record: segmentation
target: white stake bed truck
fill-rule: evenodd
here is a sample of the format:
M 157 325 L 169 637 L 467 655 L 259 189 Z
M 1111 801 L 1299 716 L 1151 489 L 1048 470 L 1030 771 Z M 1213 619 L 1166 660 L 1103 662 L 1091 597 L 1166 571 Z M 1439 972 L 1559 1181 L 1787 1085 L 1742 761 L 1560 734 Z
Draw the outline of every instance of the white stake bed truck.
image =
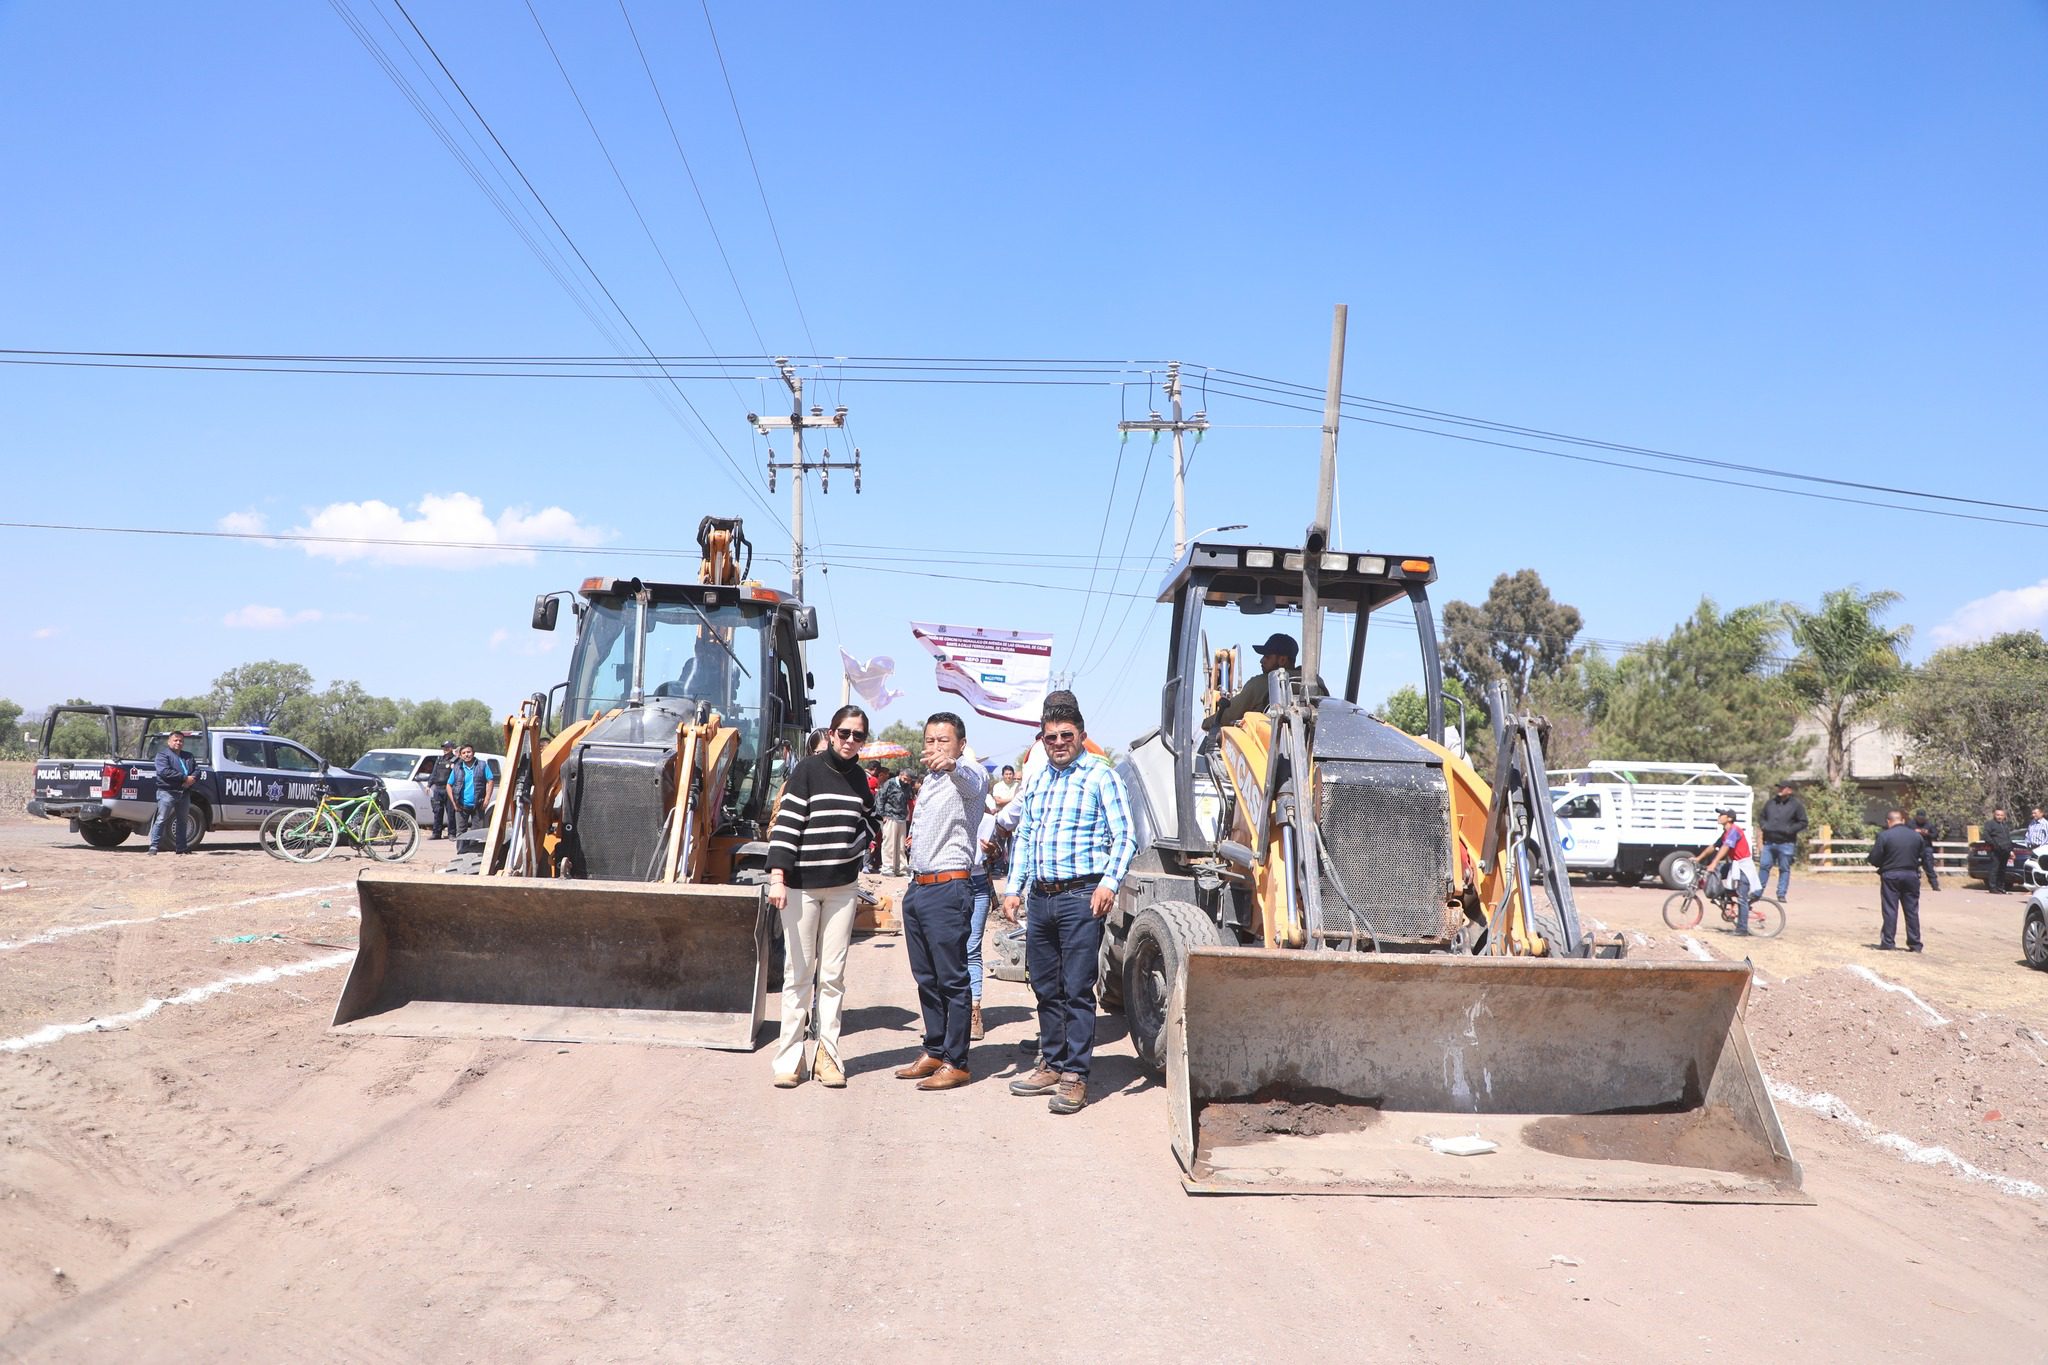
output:
M 1568 870 L 1594 876 L 1610 875 L 1621 885 L 1634 886 L 1653 876 L 1672 889 L 1686 889 L 1695 874 L 1694 854 L 1720 837 L 1716 812 L 1724 807 L 1735 811 L 1754 846 L 1753 793 L 1741 775 L 1728 773 L 1716 765 L 1596 759 L 1585 768 L 1551 770 L 1553 800 Z

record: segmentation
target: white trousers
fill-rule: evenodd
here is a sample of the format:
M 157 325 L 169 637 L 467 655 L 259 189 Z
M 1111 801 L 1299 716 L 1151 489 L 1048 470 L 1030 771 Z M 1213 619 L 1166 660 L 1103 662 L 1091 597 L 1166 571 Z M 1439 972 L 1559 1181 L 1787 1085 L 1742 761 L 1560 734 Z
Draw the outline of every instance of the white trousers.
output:
M 805 1040 L 810 1032 L 812 998 L 816 998 L 816 1033 L 819 1051 L 838 1060 L 846 962 L 855 918 L 857 883 L 828 888 L 789 888 L 781 914 L 785 951 L 780 1034 L 772 1060 L 776 1076 L 795 1076 L 802 1070 Z
M 905 836 L 908 822 L 896 819 L 884 820 L 880 859 L 884 871 L 891 876 L 904 875 Z

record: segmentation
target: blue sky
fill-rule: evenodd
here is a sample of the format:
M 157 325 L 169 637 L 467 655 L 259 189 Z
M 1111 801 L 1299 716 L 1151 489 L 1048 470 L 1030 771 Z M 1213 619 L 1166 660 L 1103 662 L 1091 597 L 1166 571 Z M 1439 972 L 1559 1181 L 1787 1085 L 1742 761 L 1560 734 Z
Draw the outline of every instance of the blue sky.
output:
M 628 2 L 740 290 L 729 279 L 615 4 L 534 3 L 703 330 L 692 322 L 522 5 L 416 0 L 410 12 L 649 342 L 663 352 L 882 355 L 1173 359 L 1321 385 L 1332 302 L 1351 305 L 1348 392 L 1667 451 L 1966 497 L 2028 501 L 2047 420 L 2048 7 L 2033 3 L 1666 6 L 712 6 L 809 335 L 786 282 L 699 8 Z M 394 696 L 478 695 L 501 707 L 560 678 L 563 656 L 525 628 L 531 595 L 596 573 L 689 574 L 690 564 L 622 548 L 690 545 L 701 514 L 743 512 L 764 556 L 788 540 L 675 401 L 640 383 L 222 374 L 0 366 L 8 520 L 207 529 L 375 528 L 397 517 L 498 539 L 590 544 L 581 555 L 315 555 L 291 546 L 0 529 L 0 694 L 35 706 L 70 694 L 138 701 L 196 691 L 227 665 L 278 656 Z M 30 349 L 380 355 L 618 354 L 461 169 L 329 5 L 0 5 L 1 250 L 0 346 Z M 1341 458 L 1343 539 L 1353 548 L 1437 555 L 1442 599 L 1481 597 L 1495 573 L 1531 566 L 1607 640 L 1661 634 L 1697 600 L 1803 599 L 1848 582 L 1903 590 L 1918 646 L 2048 619 L 2042 530 L 1862 508 L 1573 463 L 1346 421 Z M 831 585 L 810 590 L 827 621 L 814 666 L 829 700 L 836 647 L 897 657 L 909 696 L 882 719 L 917 718 L 939 703 L 905 625 L 916 618 L 1053 631 L 1099 737 L 1121 744 L 1151 723 L 1165 615 L 1117 598 L 1094 652 L 1077 660 L 1104 600 L 1082 595 L 1119 452 L 1114 423 L 1155 403 L 1139 366 L 1128 388 L 827 384 L 850 407 L 867 474 L 812 503 Z M 1216 395 L 1188 489 L 1192 528 L 1242 520 L 1264 539 L 1295 540 L 1312 510 L 1316 417 Z M 1134 526 L 1119 589 L 1149 591 L 1168 484 L 1158 455 L 1129 521 L 1144 443 L 1124 447 L 1108 550 Z M 764 384 L 689 384 L 686 390 L 773 513 L 745 412 L 777 406 Z M 345 4 L 397 55 L 392 0 Z M 998 584 L 874 572 L 917 564 Z M 1381 693 L 1408 671 L 1389 658 L 1371 679 Z

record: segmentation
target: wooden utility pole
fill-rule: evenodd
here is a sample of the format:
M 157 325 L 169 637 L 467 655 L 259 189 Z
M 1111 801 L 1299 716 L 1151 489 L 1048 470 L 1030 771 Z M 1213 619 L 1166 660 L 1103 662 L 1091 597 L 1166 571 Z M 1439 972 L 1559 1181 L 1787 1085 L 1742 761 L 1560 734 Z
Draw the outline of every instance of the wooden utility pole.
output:
M 1183 435 L 1189 431 L 1200 433 L 1210 428 L 1204 411 L 1199 411 L 1190 419 L 1183 419 L 1180 361 L 1169 362 L 1164 386 L 1170 404 L 1171 420 L 1163 420 L 1157 411 L 1151 412 L 1149 420 L 1118 422 L 1119 431 L 1171 432 L 1173 440 L 1174 482 L 1174 556 L 1177 561 L 1185 549 L 1187 538 L 1185 503 L 1185 462 Z
M 806 413 L 803 401 L 803 385 L 787 358 L 777 358 L 777 365 L 792 396 L 792 410 L 788 417 L 748 414 L 749 422 L 764 435 L 773 430 L 789 430 L 792 438 L 792 459 L 785 462 L 775 460 L 772 446 L 767 466 L 769 491 L 775 491 L 777 470 L 792 470 L 792 593 L 798 601 L 804 600 L 804 510 L 805 474 L 817 470 L 821 477 L 821 492 L 829 490 L 829 472 L 834 469 L 852 469 L 855 493 L 860 493 L 861 477 L 860 452 L 856 449 L 851 461 L 833 461 L 828 450 L 822 459 L 807 461 L 802 440 L 805 429 L 844 428 L 848 408 L 840 404 L 830 416 L 815 404 Z

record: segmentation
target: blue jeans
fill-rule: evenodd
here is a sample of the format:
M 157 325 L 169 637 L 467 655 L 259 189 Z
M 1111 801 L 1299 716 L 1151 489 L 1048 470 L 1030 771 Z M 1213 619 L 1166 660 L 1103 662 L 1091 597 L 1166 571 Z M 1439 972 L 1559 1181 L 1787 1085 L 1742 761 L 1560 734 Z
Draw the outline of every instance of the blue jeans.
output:
M 156 795 L 156 813 L 150 829 L 149 846 L 151 852 L 157 852 L 161 844 L 163 832 L 167 824 L 172 829 L 176 853 L 186 853 L 186 818 L 190 803 L 190 792 L 182 790 L 166 790 L 160 785 Z
M 905 942 L 920 1001 L 923 1024 L 922 1046 L 927 1054 L 964 1070 L 968 1064 L 971 992 L 965 957 L 972 898 L 968 880 L 959 879 L 930 885 L 912 884 L 905 893 L 903 909 Z
M 978 1004 L 982 998 L 984 975 L 982 957 L 982 946 L 985 928 L 992 902 L 992 885 L 990 877 L 983 871 L 970 875 L 971 901 L 970 922 L 966 953 L 972 1000 Z
M 1104 921 L 1091 912 L 1093 886 L 1086 886 L 1048 897 L 1031 896 L 1028 909 L 1026 955 L 1030 982 L 1037 997 L 1042 1064 L 1051 1071 L 1086 1077 L 1090 1071 L 1096 1014 L 1095 991 Z
M 1796 841 L 1766 842 L 1762 845 L 1762 856 L 1759 861 L 1760 891 L 1768 895 L 1771 871 L 1774 865 L 1778 868 L 1778 886 L 1777 897 L 1781 900 L 1787 896 L 1789 887 L 1789 876 L 1796 853 Z

